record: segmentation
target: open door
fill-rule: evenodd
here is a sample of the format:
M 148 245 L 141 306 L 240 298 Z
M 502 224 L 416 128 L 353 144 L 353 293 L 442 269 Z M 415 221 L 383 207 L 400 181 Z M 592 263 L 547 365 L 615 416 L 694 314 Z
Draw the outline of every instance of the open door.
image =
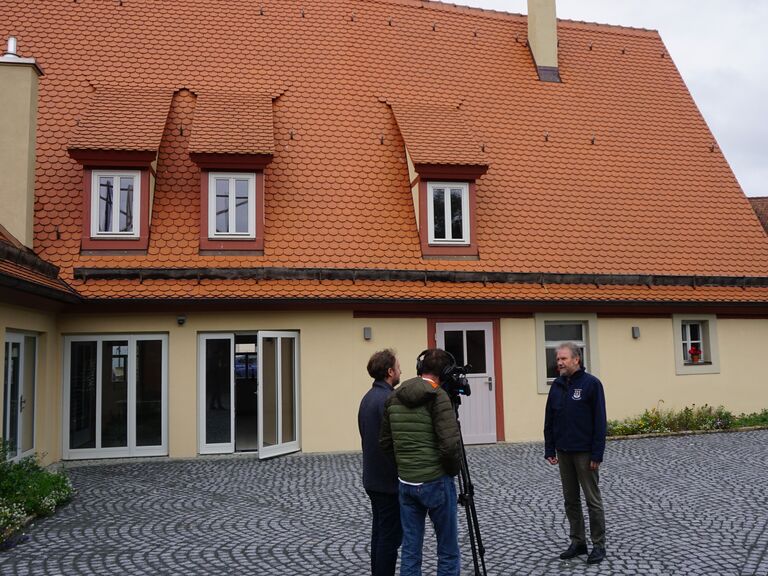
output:
M 235 334 L 200 334 L 199 339 L 199 396 L 199 454 L 232 453 L 234 450 L 235 418 L 234 403 L 235 359 Z
M 36 368 L 36 359 L 37 337 L 28 335 L 11 333 L 5 335 L 5 346 L 3 428 L 0 432 L 0 436 L 7 444 L 9 459 L 17 459 L 34 452 L 34 436 Z
M 265 332 L 258 332 L 259 360 L 258 364 L 259 376 L 258 404 L 259 414 L 259 458 L 263 459 L 298 451 L 299 447 L 298 348 L 298 334 L 294 332 Z

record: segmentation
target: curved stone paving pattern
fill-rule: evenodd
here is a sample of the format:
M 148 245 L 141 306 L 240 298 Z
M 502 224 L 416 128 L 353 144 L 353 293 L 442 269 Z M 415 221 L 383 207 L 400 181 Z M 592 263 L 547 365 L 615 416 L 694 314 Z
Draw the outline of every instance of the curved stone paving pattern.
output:
M 265 576 L 338 575 L 361 576 L 367 573 L 369 516 L 367 498 L 360 486 L 360 454 L 308 455 L 299 454 L 262 462 L 250 457 L 205 458 L 187 461 L 148 461 L 71 465 L 70 474 L 79 492 L 75 501 L 51 518 L 39 521 L 29 530 L 30 540 L 0 555 L 0 574 L 9 575 L 251 574 Z M 768 486 L 765 463 L 768 459 L 768 431 L 749 432 L 609 442 L 602 480 L 608 525 L 608 560 L 599 567 L 587 566 L 582 559 L 566 563 L 555 558 L 568 541 L 557 472 L 543 461 L 541 443 L 470 447 L 469 456 L 489 575 L 558 575 L 562 574 L 763 576 L 768 573 Z M 463 574 L 473 574 L 463 512 L 461 508 Z M 433 535 L 428 529 L 424 574 L 435 573 Z

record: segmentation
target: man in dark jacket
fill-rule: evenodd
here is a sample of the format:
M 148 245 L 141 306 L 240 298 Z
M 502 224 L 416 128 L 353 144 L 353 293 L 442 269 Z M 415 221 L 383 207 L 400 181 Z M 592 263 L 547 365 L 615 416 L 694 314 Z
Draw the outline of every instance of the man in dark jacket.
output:
M 569 521 L 571 545 L 560 555 L 560 559 L 570 559 L 588 552 L 579 489 L 583 491 L 587 503 L 593 548 L 586 562 L 594 564 L 601 562 L 605 557 L 605 518 L 599 486 L 599 467 L 603 459 L 607 425 L 604 393 L 602 384 L 596 377 L 584 371 L 581 365 L 581 351 L 574 343 L 565 343 L 557 348 L 557 365 L 560 375 L 551 385 L 546 406 L 544 433 L 545 441 L 545 458 L 552 465 L 559 464 L 567 517 Z
M 372 512 L 371 555 L 371 572 L 373 576 L 395 576 L 397 553 L 402 537 L 399 508 L 397 472 L 392 454 L 384 454 L 379 445 L 379 438 L 385 403 L 400 380 L 400 364 L 391 348 L 374 353 L 369 360 L 367 367 L 368 373 L 374 380 L 371 388 L 362 399 L 358 415 L 358 422 L 363 454 L 363 485 L 370 499 Z
M 456 576 L 460 574 L 460 555 L 458 543 L 457 498 L 453 476 L 458 473 L 462 462 L 460 432 L 451 400 L 441 385 L 455 364 L 453 357 L 440 348 L 423 351 L 416 366 L 419 377 L 408 380 L 387 400 L 382 424 L 380 444 L 384 451 L 395 455 L 399 479 L 400 511 L 403 530 L 403 539 L 400 576 L 421 576 L 422 547 L 426 515 L 430 517 L 436 534 L 438 559 L 437 576 Z

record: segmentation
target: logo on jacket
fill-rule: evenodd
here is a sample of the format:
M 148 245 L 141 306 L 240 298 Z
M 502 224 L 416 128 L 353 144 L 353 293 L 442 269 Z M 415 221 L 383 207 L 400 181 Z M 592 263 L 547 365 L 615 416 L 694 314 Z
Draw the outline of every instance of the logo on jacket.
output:
M 581 398 L 582 389 L 574 389 L 572 397 L 575 400 L 580 400 Z

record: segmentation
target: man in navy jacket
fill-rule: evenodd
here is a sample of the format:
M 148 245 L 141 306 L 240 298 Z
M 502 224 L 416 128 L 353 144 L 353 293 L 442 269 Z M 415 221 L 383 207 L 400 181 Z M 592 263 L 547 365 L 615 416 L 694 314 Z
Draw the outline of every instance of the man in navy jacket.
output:
M 373 576 L 391 576 L 395 574 L 398 551 L 402 538 L 398 492 L 399 486 L 396 465 L 393 457 L 384 453 L 379 446 L 379 438 L 385 403 L 400 380 L 400 365 L 393 351 L 389 349 L 372 354 L 367 366 L 368 373 L 374 380 L 372 386 L 363 398 L 359 407 L 358 422 L 363 454 L 363 485 L 370 499 L 372 511 L 371 556 L 371 572 Z
M 584 520 L 581 506 L 580 487 L 587 502 L 593 548 L 588 558 L 587 563 L 600 563 L 605 557 L 605 518 L 599 486 L 599 467 L 603 459 L 607 424 L 604 392 L 601 381 L 581 368 L 581 350 L 574 343 L 565 343 L 557 348 L 557 367 L 560 374 L 551 385 L 546 406 L 544 431 L 545 443 L 545 458 L 552 465 L 559 464 L 567 517 L 570 523 L 570 547 L 560 555 L 560 559 L 569 559 L 587 553 Z

